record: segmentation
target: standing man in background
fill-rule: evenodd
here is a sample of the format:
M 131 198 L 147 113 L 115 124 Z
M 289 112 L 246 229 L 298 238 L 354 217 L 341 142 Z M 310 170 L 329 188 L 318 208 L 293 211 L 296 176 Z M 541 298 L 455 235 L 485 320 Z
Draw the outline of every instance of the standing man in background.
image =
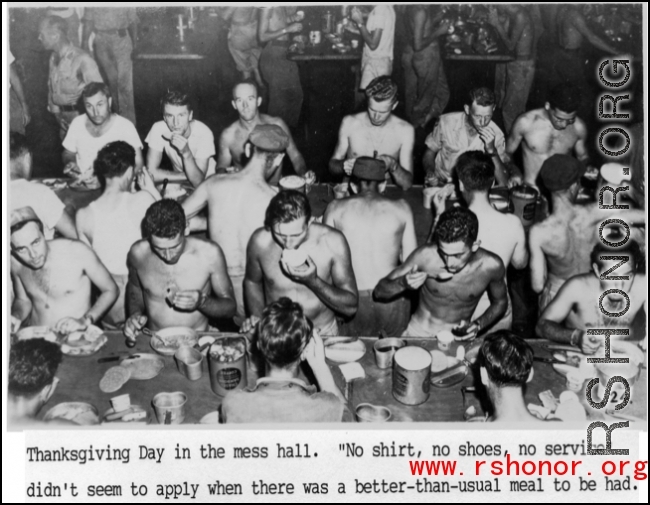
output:
M 61 139 L 65 138 L 67 131 L 72 120 L 79 115 L 77 103 L 82 92 L 86 85 L 91 82 L 103 82 L 99 69 L 91 55 L 71 43 L 67 36 L 68 27 L 65 20 L 57 16 L 48 16 L 42 20 L 39 26 L 39 39 L 45 50 L 52 51 L 49 62 L 48 101 L 48 111 L 54 114 L 60 127 L 59 133 Z
M 242 75 L 243 79 L 249 79 L 254 78 L 259 87 L 264 87 L 259 68 L 259 62 L 262 50 L 257 39 L 258 21 L 257 8 L 253 7 L 226 7 L 221 10 L 221 15 L 226 21 L 230 21 L 230 28 L 228 36 L 228 48 L 237 69 Z
M 136 124 L 133 87 L 133 69 L 131 55 L 135 47 L 137 39 L 137 18 L 135 8 L 120 8 L 111 6 L 107 8 L 89 7 L 85 9 L 83 33 L 83 48 L 90 52 L 89 39 L 92 32 L 96 33 L 93 45 L 95 55 L 111 90 L 114 111 Z
M 9 78 L 10 88 L 10 131 L 25 134 L 25 129 L 31 120 L 31 116 L 25 98 L 21 79 L 20 78 L 13 54 L 9 50 L 9 60 L 10 74 Z

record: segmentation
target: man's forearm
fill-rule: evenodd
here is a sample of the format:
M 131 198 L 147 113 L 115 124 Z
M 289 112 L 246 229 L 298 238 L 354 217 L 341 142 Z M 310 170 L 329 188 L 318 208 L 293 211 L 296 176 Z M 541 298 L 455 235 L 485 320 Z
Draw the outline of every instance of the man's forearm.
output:
M 196 187 L 205 179 L 205 175 L 199 168 L 196 163 L 194 156 L 191 153 L 182 155 L 184 168 L 187 178 L 194 187 Z
M 329 170 L 332 175 L 345 175 L 344 166 L 344 161 L 346 160 L 341 160 L 331 159 L 329 162 Z
M 137 313 L 141 314 L 145 314 L 145 307 L 142 290 L 135 286 L 131 282 L 127 282 L 125 297 L 126 303 L 126 313 L 127 317 L 131 316 Z
M 247 316 L 252 316 L 261 317 L 265 304 L 265 297 L 262 285 L 252 281 L 246 280 L 244 281 L 245 295 L 245 300 L 248 311 L 247 312 Z
M 315 281 L 307 285 L 322 302 L 335 312 L 347 316 L 351 316 L 355 314 L 357 310 L 358 300 L 356 296 L 351 292 L 345 289 L 339 288 L 327 283 L 321 279 L 317 277 Z
M 293 167 L 297 175 L 303 176 L 307 171 L 306 165 L 305 161 L 303 157 L 299 152 L 290 157 Z
M 498 153 L 491 156 L 495 166 L 495 176 L 497 181 L 499 185 L 506 186 L 509 179 L 508 172 Z
M 411 188 L 413 184 L 413 174 L 404 168 L 399 164 L 394 171 L 390 172 L 393 180 L 395 184 L 403 190 L 407 190 Z
M 539 336 L 556 342 L 569 344 L 575 346 L 578 342 L 572 342 L 575 338 L 574 333 L 581 331 L 578 330 L 567 328 L 563 325 L 554 321 L 543 319 L 538 322 L 536 328 L 536 332 Z
M 330 369 L 324 362 L 323 365 L 314 367 L 312 369 L 320 390 L 324 392 L 328 392 L 334 394 L 344 403 L 346 403 L 345 398 L 336 384 Z
M 85 315 L 92 318 L 93 322 L 97 322 L 101 317 L 105 315 L 113 305 L 119 296 L 119 289 L 115 284 L 115 288 L 103 291 L 92 307 L 87 311 Z
M 375 288 L 373 293 L 376 298 L 380 300 L 385 301 L 389 300 L 397 296 L 405 291 L 406 289 L 402 281 L 403 277 L 398 277 L 397 279 L 391 280 L 387 278 L 382 279 Z
M 11 310 L 11 315 L 23 322 L 28 318 L 30 314 L 32 309 L 32 303 L 28 300 L 24 300 L 16 298 L 13 303 Z
M 76 164 L 76 154 L 72 152 L 65 150 L 64 149 L 62 156 L 63 164 L 64 166 L 68 164 L 68 163 L 75 162 Z
M 207 296 L 206 296 L 206 297 L 203 303 L 198 310 L 206 316 L 213 319 L 222 318 L 229 318 L 235 315 L 236 309 L 236 303 L 234 299 L 227 297 Z
M 507 298 L 493 302 L 492 302 L 486 311 L 473 322 L 478 324 L 481 330 L 489 326 L 495 322 L 504 315 L 507 309 L 508 303 Z

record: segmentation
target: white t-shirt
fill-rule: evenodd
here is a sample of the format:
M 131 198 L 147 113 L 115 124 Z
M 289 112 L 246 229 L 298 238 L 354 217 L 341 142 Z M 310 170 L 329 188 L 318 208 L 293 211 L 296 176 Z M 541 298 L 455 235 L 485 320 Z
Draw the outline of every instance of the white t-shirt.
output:
M 393 59 L 394 38 L 396 17 L 393 7 L 388 5 L 377 5 L 370 14 L 367 20 L 366 27 L 369 32 L 382 28 L 382 34 L 378 47 L 373 51 L 369 48 L 367 44 L 364 44 L 363 59 L 372 58 L 388 58 Z
M 172 133 L 164 121 L 158 121 L 152 127 L 145 140 L 150 149 L 166 153 L 172 163 L 173 167 L 176 172 L 184 172 L 182 156 L 179 153 L 164 137 L 170 138 Z M 188 138 L 188 143 L 190 151 L 195 159 L 207 159 L 215 155 L 214 137 L 212 131 L 203 123 L 197 120 L 190 121 L 190 135 Z
M 51 240 L 54 235 L 54 228 L 60 219 L 64 211 L 65 207 L 63 203 L 53 191 L 45 185 L 23 179 L 10 181 L 10 189 L 9 193 L 10 205 L 10 211 L 26 207 L 31 207 L 44 225 L 44 232 L 46 239 Z
M 83 114 L 73 119 L 63 142 L 63 147 L 69 151 L 76 154 L 76 163 L 82 172 L 92 168 L 95 159 L 100 149 L 112 142 L 120 140 L 126 142 L 136 149 L 142 149 L 143 146 L 134 125 L 127 119 L 114 113 L 113 123 L 108 131 L 99 137 L 93 137 L 86 128 L 87 115 Z

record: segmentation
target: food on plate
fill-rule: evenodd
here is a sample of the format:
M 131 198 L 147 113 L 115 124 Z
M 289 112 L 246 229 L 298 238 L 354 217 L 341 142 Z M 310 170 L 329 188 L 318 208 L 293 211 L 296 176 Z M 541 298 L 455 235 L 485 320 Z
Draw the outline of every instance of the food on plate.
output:
M 55 419 L 63 419 L 79 425 L 94 425 L 99 423 L 99 419 L 96 408 L 94 406 L 87 403 L 79 402 L 65 402 L 57 405 L 50 409 L 44 416 L 44 421 L 51 421 Z

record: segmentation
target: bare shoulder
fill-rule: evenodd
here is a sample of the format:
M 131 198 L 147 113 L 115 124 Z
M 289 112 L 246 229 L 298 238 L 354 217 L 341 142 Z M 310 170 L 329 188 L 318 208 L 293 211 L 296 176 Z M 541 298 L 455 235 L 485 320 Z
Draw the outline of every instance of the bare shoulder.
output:
M 225 142 L 227 143 L 233 140 L 237 131 L 238 127 L 238 121 L 235 121 L 230 125 L 223 130 L 220 136 L 220 142 Z
M 576 133 L 579 137 L 586 137 L 587 133 L 587 127 L 585 122 L 580 118 L 576 116 L 573 126 Z
M 391 115 L 391 122 L 394 129 L 400 132 L 414 134 L 414 127 L 409 123 L 405 120 L 398 117 L 394 115 Z
M 483 267 L 483 269 L 497 276 L 502 277 L 505 273 L 505 267 L 500 257 L 496 254 L 483 248 L 479 248 L 476 254 Z
M 315 238 L 317 243 L 325 244 L 334 252 L 340 252 L 344 244 L 348 244 L 342 232 L 329 226 L 318 223 L 312 223 L 310 226 L 310 232 Z
M 402 219 L 413 219 L 413 212 L 411 207 L 405 199 L 399 199 L 397 200 L 388 200 L 390 206 L 393 207 Z
M 361 125 L 361 119 L 366 112 L 361 112 L 359 113 L 353 114 L 345 116 L 344 117 L 341 123 L 341 129 L 346 131 L 353 128 L 357 127 Z
M 273 241 L 272 234 L 264 227 L 260 227 L 253 233 L 250 239 L 249 243 L 249 247 L 253 248 L 256 250 L 262 251 L 271 245 Z
M 193 252 L 202 259 L 206 261 L 213 261 L 223 255 L 221 247 L 215 242 L 207 238 L 192 236 L 188 236 L 186 239 L 187 245 L 186 250 L 190 250 L 187 252 Z
M 133 244 L 130 249 L 127 258 L 127 262 L 135 266 L 141 261 L 146 258 L 147 258 L 151 251 L 149 243 L 146 239 L 141 239 Z
M 260 122 L 263 124 L 276 125 L 281 127 L 286 132 L 290 134 L 289 128 L 282 118 L 268 115 L 269 114 L 260 114 Z

